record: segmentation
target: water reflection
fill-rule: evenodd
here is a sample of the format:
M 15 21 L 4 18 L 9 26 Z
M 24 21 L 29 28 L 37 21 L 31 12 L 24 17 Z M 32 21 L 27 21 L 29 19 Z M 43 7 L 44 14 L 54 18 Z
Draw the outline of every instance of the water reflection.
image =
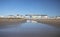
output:
M 55 27 L 43 24 L 37 23 L 27 22 L 29 23 L 24 23 L 20 25 L 21 24 L 17 24 L 17 26 L 11 27 L 0 29 L 0 37 L 2 36 L 3 37 L 57 37 L 59 34 L 59 29 Z
M 39 23 L 36 21 L 32 20 L 28 20 L 25 22 L 29 23 L 27 22 L 35 23 Z

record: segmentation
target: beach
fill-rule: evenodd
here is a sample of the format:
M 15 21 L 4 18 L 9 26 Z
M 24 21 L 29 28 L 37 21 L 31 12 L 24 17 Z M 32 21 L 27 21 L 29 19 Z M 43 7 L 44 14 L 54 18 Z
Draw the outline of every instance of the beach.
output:
M 38 20 L 34 20 L 37 21 L 39 23 L 47 24 L 50 25 L 58 27 L 60 27 L 60 19 L 36 19 Z
M 15 24 L 22 23 L 26 22 L 26 19 L 22 18 L 0 18 L 0 26 L 10 25 Z
M 58 21 L 56 20 L 46 20 L 48 19 L 41 20 L 43 19 L 39 20 L 34 20 L 37 21 L 37 24 L 36 22 L 32 22 L 33 20 L 31 21 L 30 19 L 30 22 L 27 22 L 27 19 L 21 18 L 13 18 L 15 19 L 11 18 L 7 18 L 9 19 L 0 19 L 0 36 L 5 37 L 58 37 L 60 33 L 58 32 L 60 32 L 60 28 L 58 28 L 60 24 L 57 24 L 59 23 L 59 19 Z M 55 22 L 56 22 L 55 24 L 54 22 Z M 54 24 L 53 26 L 53 22 Z M 50 27 L 50 25 L 51 25 L 51 26 Z
M 27 19 L 21 18 L 7 18 L 1 19 L 0 17 L 0 26 L 6 25 L 10 25 L 14 24 L 23 23 L 27 21 Z M 60 19 L 31 19 L 38 22 L 39 23 L 46 24 L 58 27 L 60 27 Z

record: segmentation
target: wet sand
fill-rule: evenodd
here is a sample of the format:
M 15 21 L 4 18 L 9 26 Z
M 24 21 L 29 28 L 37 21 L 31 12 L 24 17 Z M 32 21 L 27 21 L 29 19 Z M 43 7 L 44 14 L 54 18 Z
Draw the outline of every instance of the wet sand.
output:
M 40 22 L 40 21 L 42 21 L 42 20 L 36 20 L 36 21 L 39 21 L 39 23 L 34 23 L 34 22 L 26 22 L 26 19 L 2 19 L 2 21 L 0 22 L 0 37 L 59 37 L 60 36 L 60 33 L 59 33 L 60 32 L 60 28 L 54 27 L 54 26 L 49 26 L 49 24 L 41 24 L 42 22 Z M 44 22 L 47 22 L 43 20 Z M 50 21 L 52 21 L 51 19 Z M 23 24 L 21 24 L 22 22 Z M 3 25 L 3 27 L 1 25 Z M 1 24 L 1 23 L 3 23 Z M 8 24 L 6 25 L 6 24 Z M 7 26 L 7 25 L 9 25 Z M 26 22 L 26 23 L 25 22 Z M 14 25 L 13 25 L 14 24 Z
M 1 19 L 0 17 L 0 26 L 10 25 L 15 24 L 22 23 L 26 22 L 26 19 L 20 18 L 5 18 Z
M 23 23 L 27 21 L 27 19 L 21 18 L 17 18 L 13 19 L 11 18 L 9 19 L 0 19 L 0 26 L 9 25 L 21 23 Z M 38 20 L 33 19 L 33 20 L 38 22 L 39 23 L 47 24 L 53 26 L 60 27 L 60 19 L 38 19 L 40 20 L 36 19 Z
M 34 20 L 37 21 L 39 23 L 47 24 L 50 25 L 58 27 L 60 27 L 60 19 L 40 19 L 38 20 Z

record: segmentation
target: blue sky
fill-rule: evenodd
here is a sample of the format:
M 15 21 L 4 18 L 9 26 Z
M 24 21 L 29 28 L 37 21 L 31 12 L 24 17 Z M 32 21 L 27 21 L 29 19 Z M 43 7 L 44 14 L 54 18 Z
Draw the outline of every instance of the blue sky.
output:
M 0 15 L 5 15 L 3 16 L 8 15 L 14 15 L 18 14 L 22 15 L 29 14 L 46 14 L 50 16 L 60 16 L 60 10 L 59 12 L 60 8 L 60 1 L 58 0 L 0 0 Z

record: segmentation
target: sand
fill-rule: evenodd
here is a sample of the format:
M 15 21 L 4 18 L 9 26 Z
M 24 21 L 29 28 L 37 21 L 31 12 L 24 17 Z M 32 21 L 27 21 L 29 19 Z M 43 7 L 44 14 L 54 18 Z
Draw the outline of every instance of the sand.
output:
M 0 26 L 5 25 L 10 25 L 14 24 L 21 23 L 26 21 L 26 19 L 20 18 L 3 18 L 1 19 L 0 17 Z
M 3 25 L 9 25 L 10 23 L 10 25 L 18 23 L 26 22 L 27 19 L 21 18 L 11 18 L 1 19 L 0 17 L 0 26 Z M 39 23 L 47 24 L 50 25 L 58 27 L 60 27 L 60 19 L 36 19 L 38 20 L 34 19 L 33 20 L 38 22 Z
M 48 24 L 54 26 L 60 27 L 60 19 L 38 19 L 34 21 L 37 21 L 39 23 Z

